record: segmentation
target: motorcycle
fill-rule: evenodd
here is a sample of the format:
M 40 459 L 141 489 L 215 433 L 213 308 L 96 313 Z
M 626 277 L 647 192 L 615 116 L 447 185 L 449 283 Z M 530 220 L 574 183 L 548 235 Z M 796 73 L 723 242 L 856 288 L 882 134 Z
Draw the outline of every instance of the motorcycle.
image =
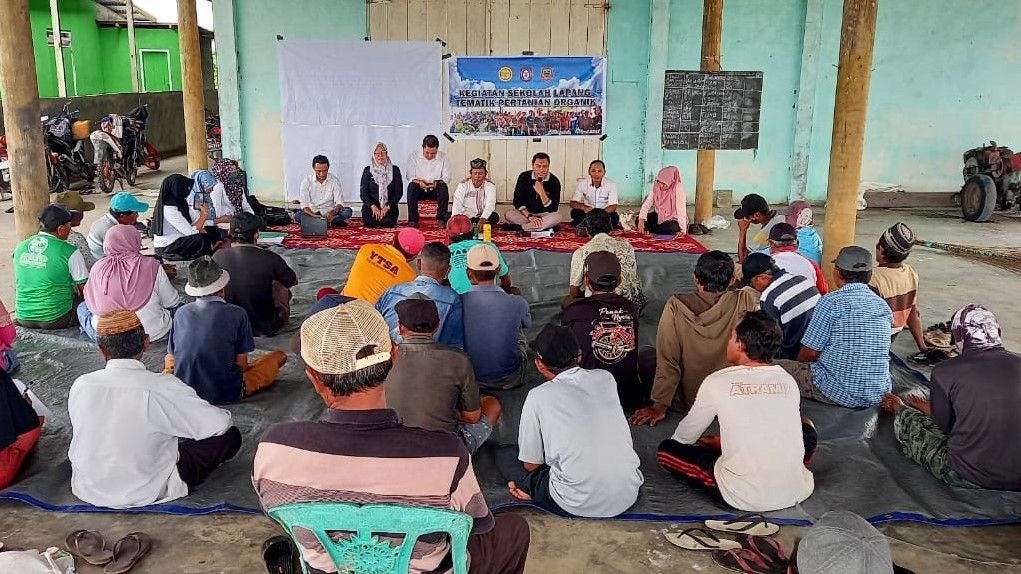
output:
M 205 123 L 207 151 L 210 158 L 216 160 L 222 159 L 222 142 L 220 120 L 220 116 L 206 109 Z
M 95 175 L 95 165 L 86 159 L 85 152 L 84 139 L 73 133 L 72 127 L 79 117 L 79 110 L 70 110 L 70 102 L 66 102 L 59 114 L 54 117 L 45 116 L 41 118 L 47 155 L 48 172 L 51 191 L 56 192 L 68 189 L 73 178 L 82 179 L 90 188 Z
M 6 138 L 0 135 L 0 200 L 4 200 L 8 196 L 12 194 L 11 192 L 9 155 L 6 146 Z
M 142 104 L 124 115 L 124 135 L 123 139 L 126 163 L 134 167 L 126 171 L 131 176 L 127 179 L 130 185 L 134 185 L 138 166 L 144 165 L 153 172 L 160 168 L 160 161 L 158 150 L 146 140 L 145 132 L 149 116 L 149 104 Z

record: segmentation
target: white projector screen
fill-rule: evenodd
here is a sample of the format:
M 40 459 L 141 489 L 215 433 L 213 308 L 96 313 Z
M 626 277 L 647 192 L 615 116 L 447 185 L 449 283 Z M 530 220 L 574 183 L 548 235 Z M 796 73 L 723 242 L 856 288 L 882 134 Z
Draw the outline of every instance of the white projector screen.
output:
M 283 166 L 286 199 L 298 199 L 301 179 L 312 173 L 311 159 L 320 153 L 330 159 L 332 173 L 341 180 L 345 202 L 359 214 L 359 183 L 362 169 L 369 164 L 376 142 L 384 142 L 389 149 L 391 161 L 403 171 L 409 155 L 418 150 L 425 134 L 442 134 L 441 48 L 438 42 L 380 42 L 298 41 L 282 40 L 277 43 L 280 75 Z

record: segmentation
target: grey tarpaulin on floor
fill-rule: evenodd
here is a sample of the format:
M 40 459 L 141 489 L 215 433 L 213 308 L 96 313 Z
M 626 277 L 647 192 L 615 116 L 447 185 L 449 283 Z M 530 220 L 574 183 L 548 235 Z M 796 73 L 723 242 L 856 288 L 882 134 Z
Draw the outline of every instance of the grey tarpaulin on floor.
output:
M 856 411 L 805 401 L 802 412 L 815 420 L 821 439 L 813 462 L 816 484 L 815 494 L 800 506 L 771 514 L 776 518 L 794 523 L 813 519 L 832 509 L 849 509 L 874 521 L 906 519 L 951 525 L 964 525 L 1021 522 L 1021 493 L 946 488 L 902 455 L 892 436 L 891 418 L 873 409 Z M 71 331 L 44 333 L 21 330 L 16 346 L 25 364 L 20 375 L 55 412 L 18 482 L 0 496 L 24 501 L 48 510 L 98 511 L 76 499 L 69 490 L 70 467 L 66 454 L 71 432 L 66 409 L 67 391 L 76 376 L 103 366 L 95 346 Z M 199 514 L 225 510 L 258 511 L 259 505 L 249 480 L 256 441 L 268 425 L 278 421 L 316 419 L 325 408 L 304 378 L 300 364 L 293 356 L 276 386 L 229 408 L 247 440 L 239 456 L 225 465 L 191 495 L 174 503 L 139 509 L 145 511 Z M 735 513 L 677 481 L 656 466 L 655 445 L 671 434 L 680 417 L 676 413 L 657 426 L 631 429 L 646 480 L 638 502 L 622 519 L 681 520 Z M 532 305 L 534 324 L 531 334 L 559 313 L 559 299 L 566 291 L 570 254 L 537 251 L 505 254 L 516 282 Z M 695 255 L 638 253 L 638 262 L 650 303 L 641 322 L 640 342 L 652 345 L 657 321 L 665 301 L 672 293 L 691 288 Z M 302 284 L 296 289 L 292 317 L 303 317 L 319 287 L 342 284 L 353 256 L 353 251 L 279 249 L 298 273 Z M 541 382 L 532 367 L 526 388 L 499 393 L 506 415 L 495 431 L 494 442 L 514 442 L 521 405 L 527 389 Z M 512 504 L 487 448 L 476 456 L 475 469 L 491 507 Z M 300 320 L 294 319 L 287 332 L 273 339 L 256 339 L 259 350 L 287 348 Z M 144 358 L 152 370 L 161 366 L 165 344 L 154 344 Z M 899 367 L 894 372 L 900 388 L 919 385 L 912 371 Z

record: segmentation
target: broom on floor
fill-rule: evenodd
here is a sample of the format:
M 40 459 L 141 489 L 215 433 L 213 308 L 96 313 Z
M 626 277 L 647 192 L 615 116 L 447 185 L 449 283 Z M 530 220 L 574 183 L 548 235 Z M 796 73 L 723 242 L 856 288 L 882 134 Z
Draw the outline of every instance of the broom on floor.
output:
M 1021 247 L 988 247 L 951 244 L 915 239 L 914 244 L 947 252 L 959 256 L 1021 274 Z

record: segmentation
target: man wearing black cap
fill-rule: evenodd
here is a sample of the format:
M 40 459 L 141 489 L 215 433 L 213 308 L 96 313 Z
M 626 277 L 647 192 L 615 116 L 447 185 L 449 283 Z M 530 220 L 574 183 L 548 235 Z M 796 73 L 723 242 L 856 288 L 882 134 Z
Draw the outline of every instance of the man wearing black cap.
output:
M 928 348 L 923 336 L 924 333 L 917 305 L 917 293 L 919 282 L 918 273 L 905 262 L 914 244 L 914 236 L 912 230 L 903 223 L 898 222 L 883 233 L 876 246 L 876 258 L 879 265 L 874 269 L 870 285 L 889 305 L 893 314 L 893 324 L 892 333 L 895 338 L 906 326 L 911 333 L 920 352 L 924 353 Z
M 813 260 L 809 259 L 799 252 L 797 232 L 793 226 L 784 222 L 773 226 L 769 233 L 769 254 L 772 258 L 776 266 L 792 274 L 801 276 L 813 283 L 822 295 L 828 294 L 829 290 L 824 276 L 820 268 Z
M 767 202 L 760 194 L 748 194 L 741 199 L 741 207 L 734 212 L 734 217 L 738 225 L 739 230 L 738 261 L 742 263 L 750 252 L 759 251 L 767 251 L 769 247 L 768 239 L 770 231 L 774 225 L 785 221 L 785 215 L 770 209 Z M 746 237 L 749 226 L 754 223 L 762 226 L 750 242 Z
M 797 361 L 780 360 L 776 362 L 795 378 L 802 396 L 822 402 L 856 408 L 876 406 L 890 390 L 889 356 L 892 316 L 889 306 L 868 287 L 874 265 L 871 253 L 857 245 L 842 248 L 834 262 L 837 289 L 819 300 L 804 336 Z
M 614 254 L 606 251 L 598 251 L 588 255 L 585 260 L 584 287 L 593 294 L 587 298 L 574 300 L 562 313 L 561 324 L 573 332 L 582 352 L 581 366 L 586 369 L 602 369 L 611 373 L 616 380 L 619 399 L 624 410 L 630 412 L 643 406 L 648 401 L 655 372 L 655 350 L 650 348 L 651 353 L 640 353 L 638 346 L 639 309 L 636 304 L 615 292 L 621 277 L 621 264 Z
M 783 334 L 783 341 L 775 358 L 795 360 L 800 352 L 801 342 L 820 297 L 818 289 L 804 277 L 789 272 L 779 267 L 769 255 L 753 253 L 748 256 L 742 268 L 743 278 L 740 286 L 749 286 L 760 293 L 760 308 L 780 324 Z
M 507 480 L 510 494 L 520 500 L 530 500 L 541 507 L 558 514 L 588 517 L 613 517 L 627 510 L 637 499 L 638 491 L 644 480 L 633 445 L 631 433 L 615 393 L 616 385 L 611 375 L 605 371 L 582 369 L 578 363 L 581 352 L 571 330 L 548 323 L 529 346 L 536 353 L 535 366 L 547 381 L 529 392 L 522 409 L 517 446 L 504 447 L 497 451 L 496 463 L 501 473 Z
M 82 254 L 77 248 L 66 241 L 72 228 L 74 216 L 68 209 L 59 205 L 49 205 L 39 214 L 40 232 L 20 242 L 15 249 L 13 257 L 16 294 L 16 322 L 23 327 L 48 330 L 72 327 L 78 324 L 76 306 L 83 298 L 83 289 L 88 277 L 88 270 Z
M 213 260 L 223 269 L 229 273 L 232 279 L 226 288 L 225 300 L 244 309 L 249 318 L 254 336 L 274 336 L 288 323 L 290 312 L 291 288 L 297 284 L 297 276 L 280 255 L 257 246 L 262 220 L 254 214 L 239 211 L 231 220 L 231 248 L 218 250 L 213 256 Z
M 469 452 L 474 453 L 489 437 L 501 414 L 500 403 L 492 396 L 481 397 L 471 362 L 467 354 L 459 349 L 433 341 L 433 335 L 441 321 L 435 303 L 422 293 L 416 293 L 395 305 L 402 342 L 398 346 L 394 366 L 387 377 L 385 386 L 387 405 L 401 415 L 405 425 L 432 430 L 441 430 L 458 434 L 465 442 Z

